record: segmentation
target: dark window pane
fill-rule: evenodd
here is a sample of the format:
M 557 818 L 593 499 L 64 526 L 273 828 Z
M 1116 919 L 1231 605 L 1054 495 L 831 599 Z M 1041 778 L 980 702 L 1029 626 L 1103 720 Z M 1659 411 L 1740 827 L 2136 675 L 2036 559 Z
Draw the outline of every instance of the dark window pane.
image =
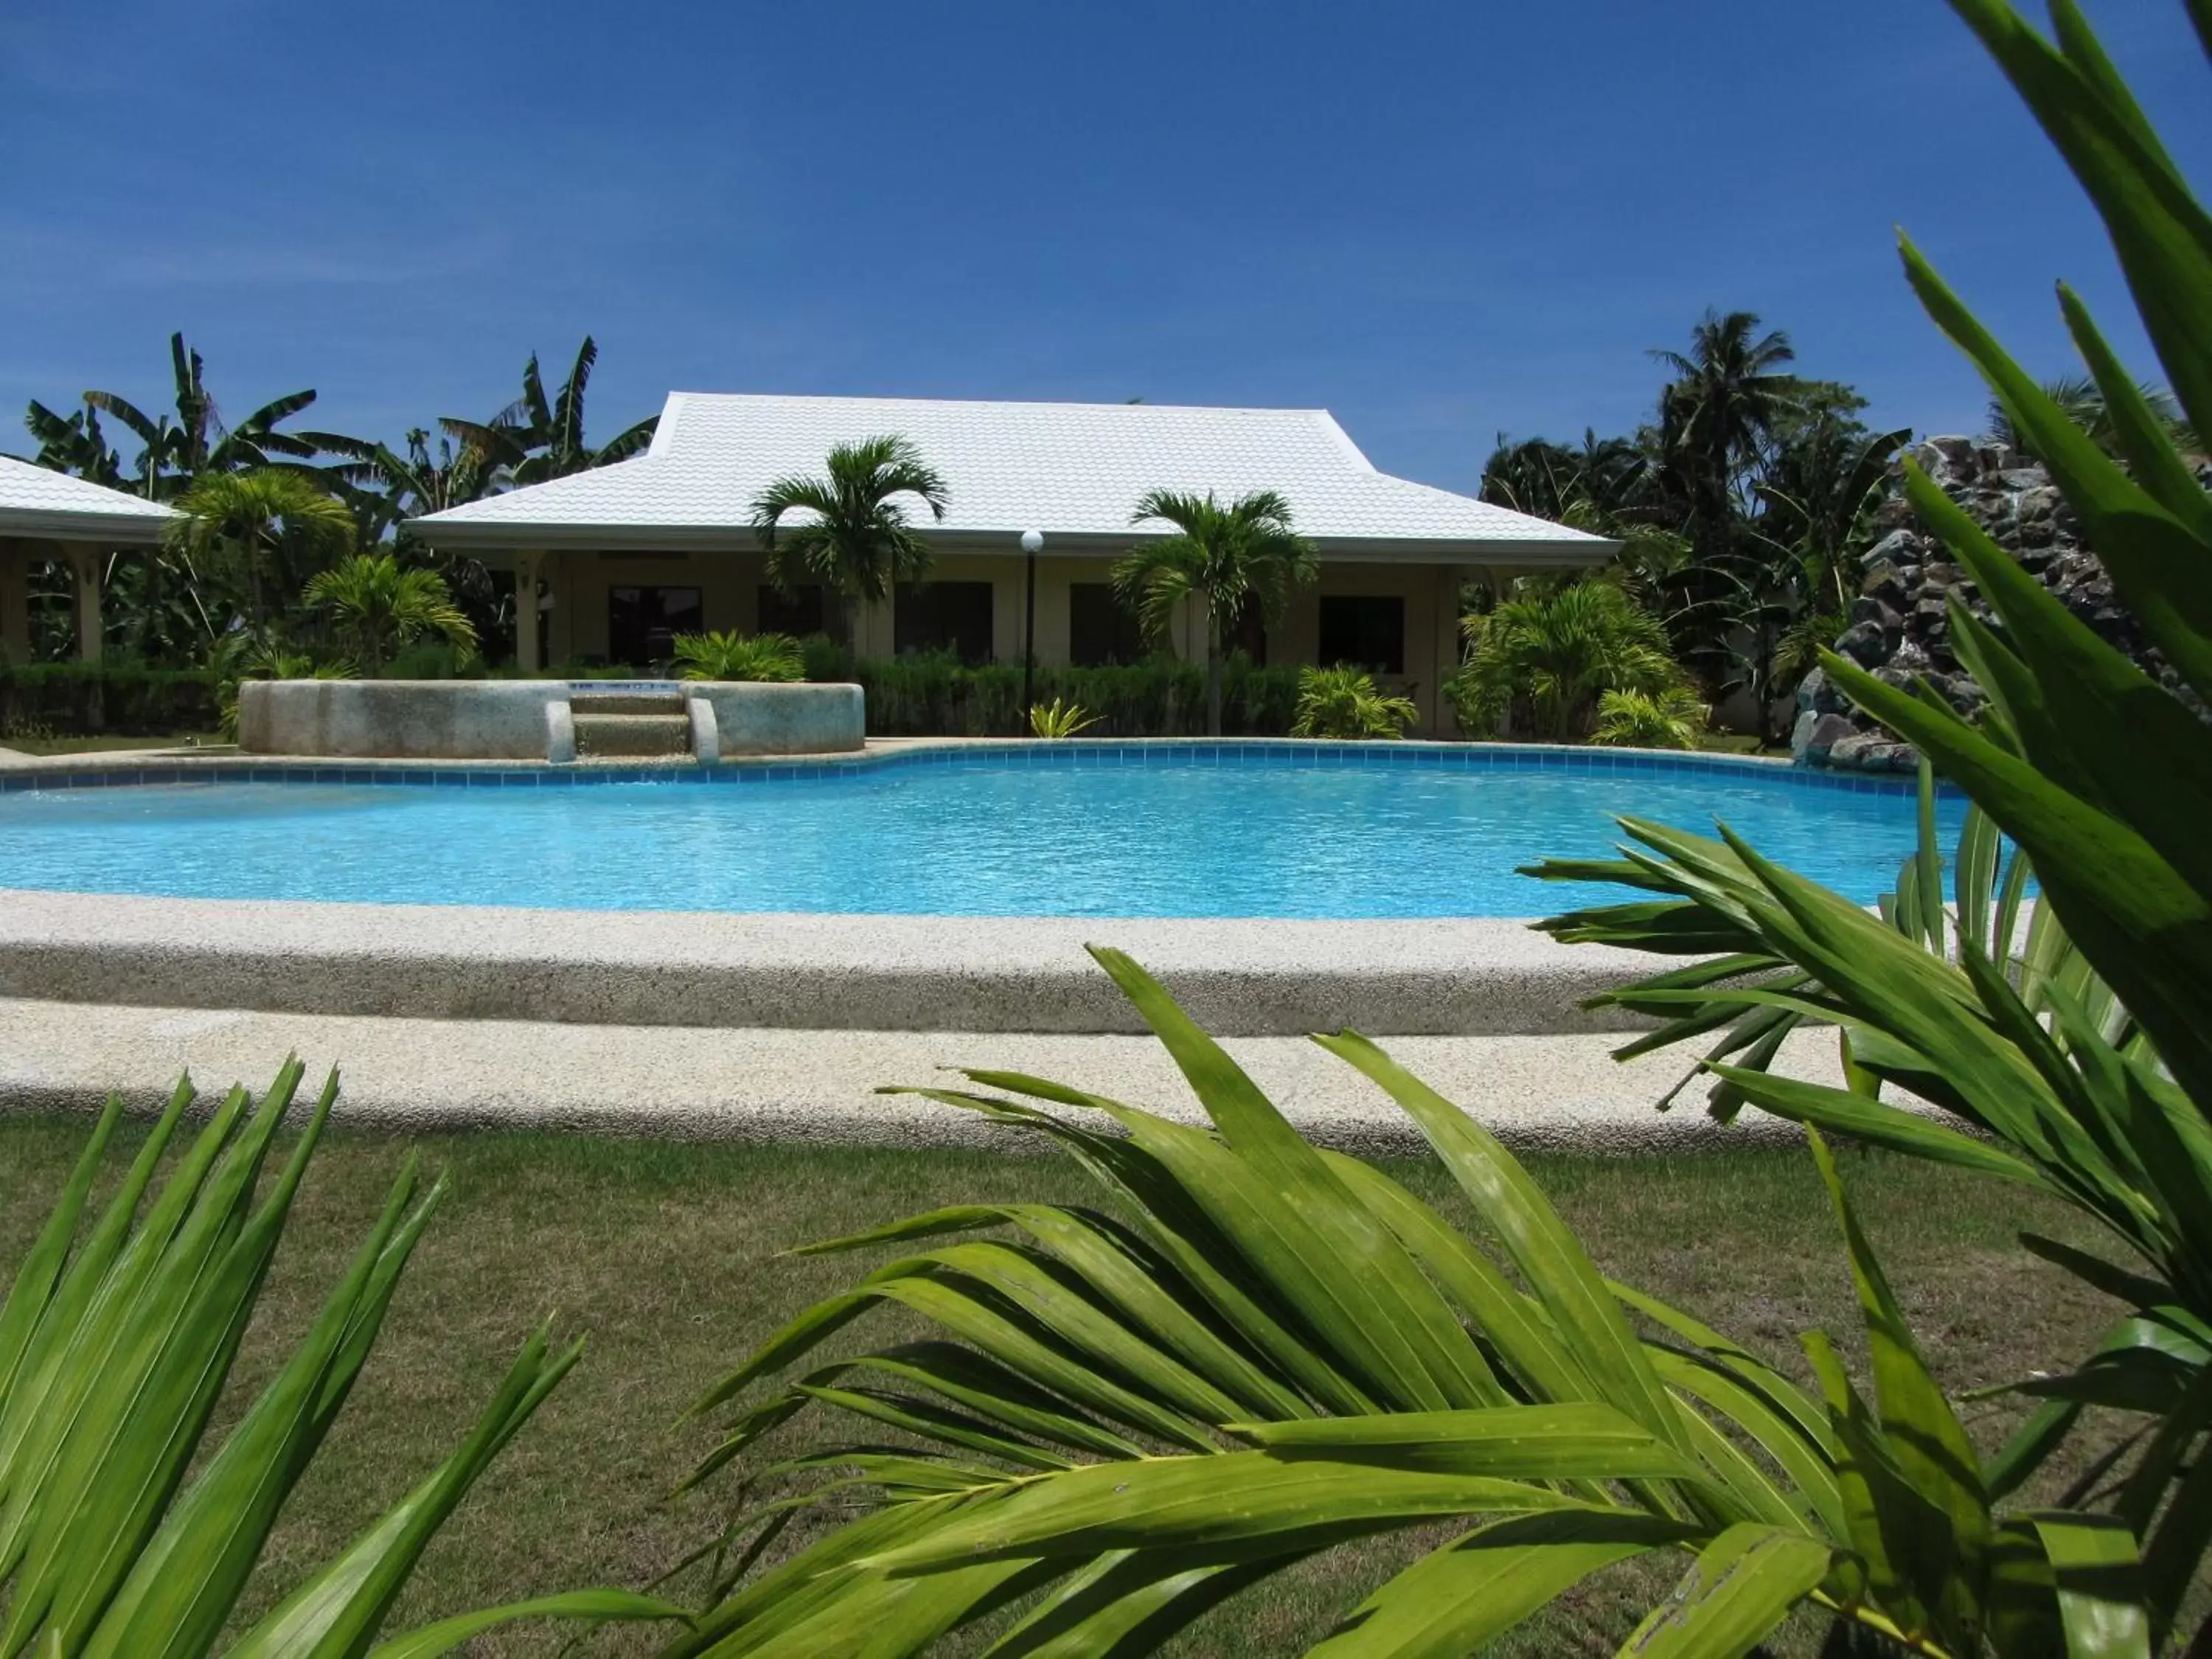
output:
M 1234 619 L 1224 631 L 1224 651 L 1225 655 L 1243 653 L 1255 666 L 1266 666 L 1267 644 L 1263 614 L 1256 598 L 1248 596 Z
M 703 631 L 702 591 L 695 586 L 622 586 L 609 588 L 609 661 L 643 666 L 665 662 L 673 655 L 672 641 L 675 635 Z
M 800 585 L 794 595 L 787 595 L 771 584 L 761 584 L 758 589 L 758 629 L 763 633 L 782 633 L 799 638 L 825 632 L 823 588 L 818 584 Z
M 1323 665 L 1347 664 L 1382 674 L 1401 675 L 1404 672 L 1405 603 L 1402 598 L 1370 596 L 1322 596 L 1319 602 L 1319 663 Z
M 1147 653 L 1139 621 L 1117 601 L 1109 583 L 1075 583 L 1070 585 L 1070 661 L 1078 667 L 1139 663 Z
M 986 581 L 937 581 L 925 584 L 899 583 L 895 592 L 894 644 L 897 655 L 950 649 L 971 665 L 990 660 L 994 653 L 993 585 Z

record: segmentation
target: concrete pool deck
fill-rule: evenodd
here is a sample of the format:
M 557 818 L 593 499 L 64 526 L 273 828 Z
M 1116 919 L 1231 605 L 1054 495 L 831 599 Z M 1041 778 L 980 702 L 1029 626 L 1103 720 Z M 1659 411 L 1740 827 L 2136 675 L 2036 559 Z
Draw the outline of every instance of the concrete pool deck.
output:
M 1164 1048 L 1151 1037 L 1038 1034 L 665 1029 L 290 1014 L 0 1000 L 0 1112 L 94 1111 L 112 1090 L 140 1111 L 155 1110 L 187 1068 L 206 1097 L 239 1080 L 258 1092 L 289 1051 L 300 1053 L 315 1085 L 333 1061 L 342 1068 L 338 1125 L 401 1133 L 512 1128 L 844 1145 L 1042 1146 L 1041 1139 L 932 1102 L 875 1093 L 889 1083 L 962 1087 L 943 1067 L 979 1066 L 1049 1078 L 1194 1123 L 1203 1120 Z M 1392 1055 L 1515 1148 L 1617 1154 L 1740 1147 L 1799 1139 L 1797 1127 L 1747 1110 L 1733 1127 L 1713 1122 L 1695 1085 L 1666 1114 L 1654 1103 L 1691 1064 L 1687 1052 L 1613 1062 L 1614 1036 L 1584 1034 L 1510 1036 L 1401 1036 L 1385 1042 Z M 1425 1152 L 1410 1119 L 1351 1067 L 1302 1038 L 1245 1037 L 1224 1043 L 1301 1131 L 1316 1142 L 1372 1157 Z M 1832 1036 L 1808 1031 L 1784 1046 L 1790 1074 L 1838 1084 Z
M 1597 946 L 1564 946 L 1516 921 L 1490 919 L 1338 921 L 728 915 L 192 899 L 0 890 L 0 997 L 79 1003 L 437 1019 L 489 1019 L 613 1025 L 1092 1034 L 1141 1032 L 1141 1022 L 1081 947 L 1092 941 L 1122 948 L 1164 981 L 1204 1027 L 1223 1036 L 1291 1036 L 1349 1026 L 1378 1036 L 1540 1035 L 1630 1029 L 1628 1017 L 1579 1007 L 1587 996 L 1654 969 L 1650 957 Z

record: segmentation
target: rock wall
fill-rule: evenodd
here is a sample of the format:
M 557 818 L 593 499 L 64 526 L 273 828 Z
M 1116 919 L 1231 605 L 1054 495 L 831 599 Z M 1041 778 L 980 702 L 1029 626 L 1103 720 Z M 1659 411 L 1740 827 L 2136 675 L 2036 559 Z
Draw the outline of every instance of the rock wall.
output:
M 1941 488 L 2080 618 L 2194 704 L 2144 640 L 2133 617 L 2118 603 L 2104 567 L 2082 542 L 2078 525 L 2044 467 L 2014 450 L 1960 437 L 1936 437 L 1918 443 L 1911 455 Z M 1947 601 L 1955 592 L 1978 617 L 1991 616 L 1977 589 L 1940 539 L 1923 530 L 1898 489 L 1881 511 L 1881 538 L 1868 556 L 1865 580 L 1835 649 L 1889 684 L 1903 687 L 1924 675 L 1962 712 L 1972 715 L 1987 699 L 1952 653 Z M 1818 669 L 1799 689 L 1791 750 L 1802 763 L 1861 770 L 1912 770 L 1917 754 L 1855 708 Z

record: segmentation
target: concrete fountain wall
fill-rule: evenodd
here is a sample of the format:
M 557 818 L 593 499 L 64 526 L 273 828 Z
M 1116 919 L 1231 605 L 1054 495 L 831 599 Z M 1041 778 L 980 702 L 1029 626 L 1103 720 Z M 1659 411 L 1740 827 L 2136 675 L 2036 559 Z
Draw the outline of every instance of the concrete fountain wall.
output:
M 248 681 L 240 685 L 240 746 L 246 753 L 404 760 L 568 760 L 574 757 L 573 738 L 566 742 L 570 697 L 594 689 L 562 681 Z M 684 696 L 696 729 L 704 732 L 711 720 L 714 758 L 852 752 L 865 746 L 864 696 L 857 684 L 668 683 L 665 692 Z

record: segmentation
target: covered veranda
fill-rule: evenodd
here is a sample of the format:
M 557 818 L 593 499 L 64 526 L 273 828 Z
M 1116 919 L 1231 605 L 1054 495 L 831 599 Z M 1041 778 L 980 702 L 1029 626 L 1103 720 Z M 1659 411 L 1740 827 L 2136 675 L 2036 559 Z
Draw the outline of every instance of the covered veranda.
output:
M 0 456 L 0 648 L 9 663 L 27 662 L 33 655 L 30 627 L 30 571 L 35 564 L 52 562 L 70 571 L 77 658 L 90 662 L 100 659 L 103 635 L 100 595 L 105 563 L 117 550 L 158 545 L 177 515 L 167 507 L 9 457 Z

